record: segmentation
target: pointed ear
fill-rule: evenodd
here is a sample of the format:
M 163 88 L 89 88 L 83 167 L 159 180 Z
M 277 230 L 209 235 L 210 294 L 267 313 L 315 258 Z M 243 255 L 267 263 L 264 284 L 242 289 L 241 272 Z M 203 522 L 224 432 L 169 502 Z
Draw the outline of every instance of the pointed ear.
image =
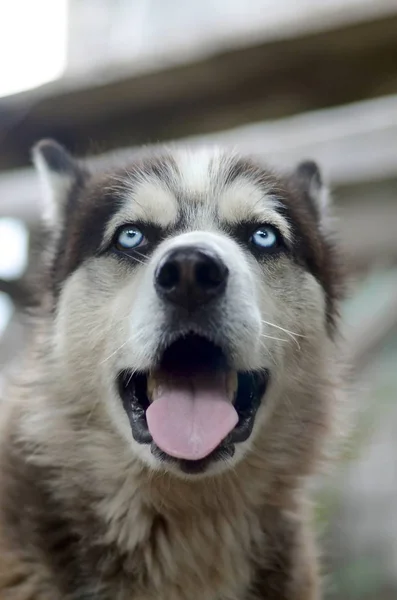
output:
M 35 145 L 32 151 L 32 156 L 34 164 L 38 172 L 43 196 L 44 211 L 44 218 L 47 224 L 53 229 L 61 229 L 68 203 L 72 196 L 78 188 L 82 188 L 88 176 L 88 174 L 72 157 L 61 145 L 52 140 L 42 140 Z
M 321 226 L 325 228 L 329 217 L 329 212 L 331 200 L 328 188 L 324 185 L 320 169 L 317 163 L 311 160 L 306 160 L 298 165 L 294 174 L 294 178 L 310 202 L 310 207 L 318 222 Z

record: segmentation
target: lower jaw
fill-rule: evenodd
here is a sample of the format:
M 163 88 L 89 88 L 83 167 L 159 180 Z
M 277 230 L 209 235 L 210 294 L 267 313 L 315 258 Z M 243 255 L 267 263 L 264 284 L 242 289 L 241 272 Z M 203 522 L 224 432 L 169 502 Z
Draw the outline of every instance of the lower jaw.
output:
M 154 457 L 162 463 L 172 466 L 174 466 L 183 473 L 187 475 L 196 475 L 204 473 L 212 464 L 230 459 L 235 455 L 235 448 L 234 444 L 222 444 L 207 456 L 205 458 L 198 460 L 193 460 L 177 459 L 167 454 L 159 448 L 155 442 L 151 442 L 151 452 Z

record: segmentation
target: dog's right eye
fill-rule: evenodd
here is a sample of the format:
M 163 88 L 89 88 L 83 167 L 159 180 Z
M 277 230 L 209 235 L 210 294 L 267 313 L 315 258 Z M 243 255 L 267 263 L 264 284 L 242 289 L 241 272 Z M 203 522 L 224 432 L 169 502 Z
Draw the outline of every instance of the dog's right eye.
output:
M 118 250 L 125 251 L 130 250 L 142 245 L 145 241 L 145 237 L 138 227 L 131 225 L 127 225 L 120 228 L 115 237 L 115 246 Z

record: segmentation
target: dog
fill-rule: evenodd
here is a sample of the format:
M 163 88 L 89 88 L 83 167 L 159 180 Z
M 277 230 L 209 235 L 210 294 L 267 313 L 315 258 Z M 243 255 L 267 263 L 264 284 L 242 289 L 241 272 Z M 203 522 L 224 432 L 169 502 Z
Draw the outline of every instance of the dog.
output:
M 329 196 L 316 162 L 304 161 L 293 171 L 278 173 L 254 160 L 222 149 L 173 147 L 144 151 L 126 164 L 111 164 L 90 170 L 53 140 L 42 140 L 32 154 L 42 184 L 47 235 L 40 284 L 41 301 L 35 316 L 32 338 L 17 386 L 11 386 L 1 408 L 0 463 L 0 598 L 8 600 L 320 600 L 321 586 L 307 488 L 323 457 L 341 387 L 338 363 L 340 342 L 338 309 L 344 292 L 337 245 L 334 241 Z

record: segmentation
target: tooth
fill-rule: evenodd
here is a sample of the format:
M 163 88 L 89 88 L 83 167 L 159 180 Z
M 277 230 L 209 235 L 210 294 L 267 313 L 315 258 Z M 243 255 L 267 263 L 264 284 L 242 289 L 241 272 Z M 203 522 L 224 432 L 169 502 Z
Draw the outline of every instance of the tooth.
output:
M 235 371 L 229 371 L 228 376 L 227 374 L 226 384 L 227 394 L 231 402 L 234 402 L 236 396 L 238 383 L 237 372 Z
M 151 373 L 150 373 L 147 378 L 147 396 L 150 402 L 154 401 L 153 400 L 153 397 L 154 391 L 157 386 L 157 384 L 155 376 Z
M 149 401 L 153 403 L 155 396 L 155 392 L 159 393 L 161 387 L 163 387 L 166 381 L 166 378 L 164 374 L 161 370 L 156 370 L 158 371 L 150 372 L 147 378 L 147 386 L 146 393 Z

